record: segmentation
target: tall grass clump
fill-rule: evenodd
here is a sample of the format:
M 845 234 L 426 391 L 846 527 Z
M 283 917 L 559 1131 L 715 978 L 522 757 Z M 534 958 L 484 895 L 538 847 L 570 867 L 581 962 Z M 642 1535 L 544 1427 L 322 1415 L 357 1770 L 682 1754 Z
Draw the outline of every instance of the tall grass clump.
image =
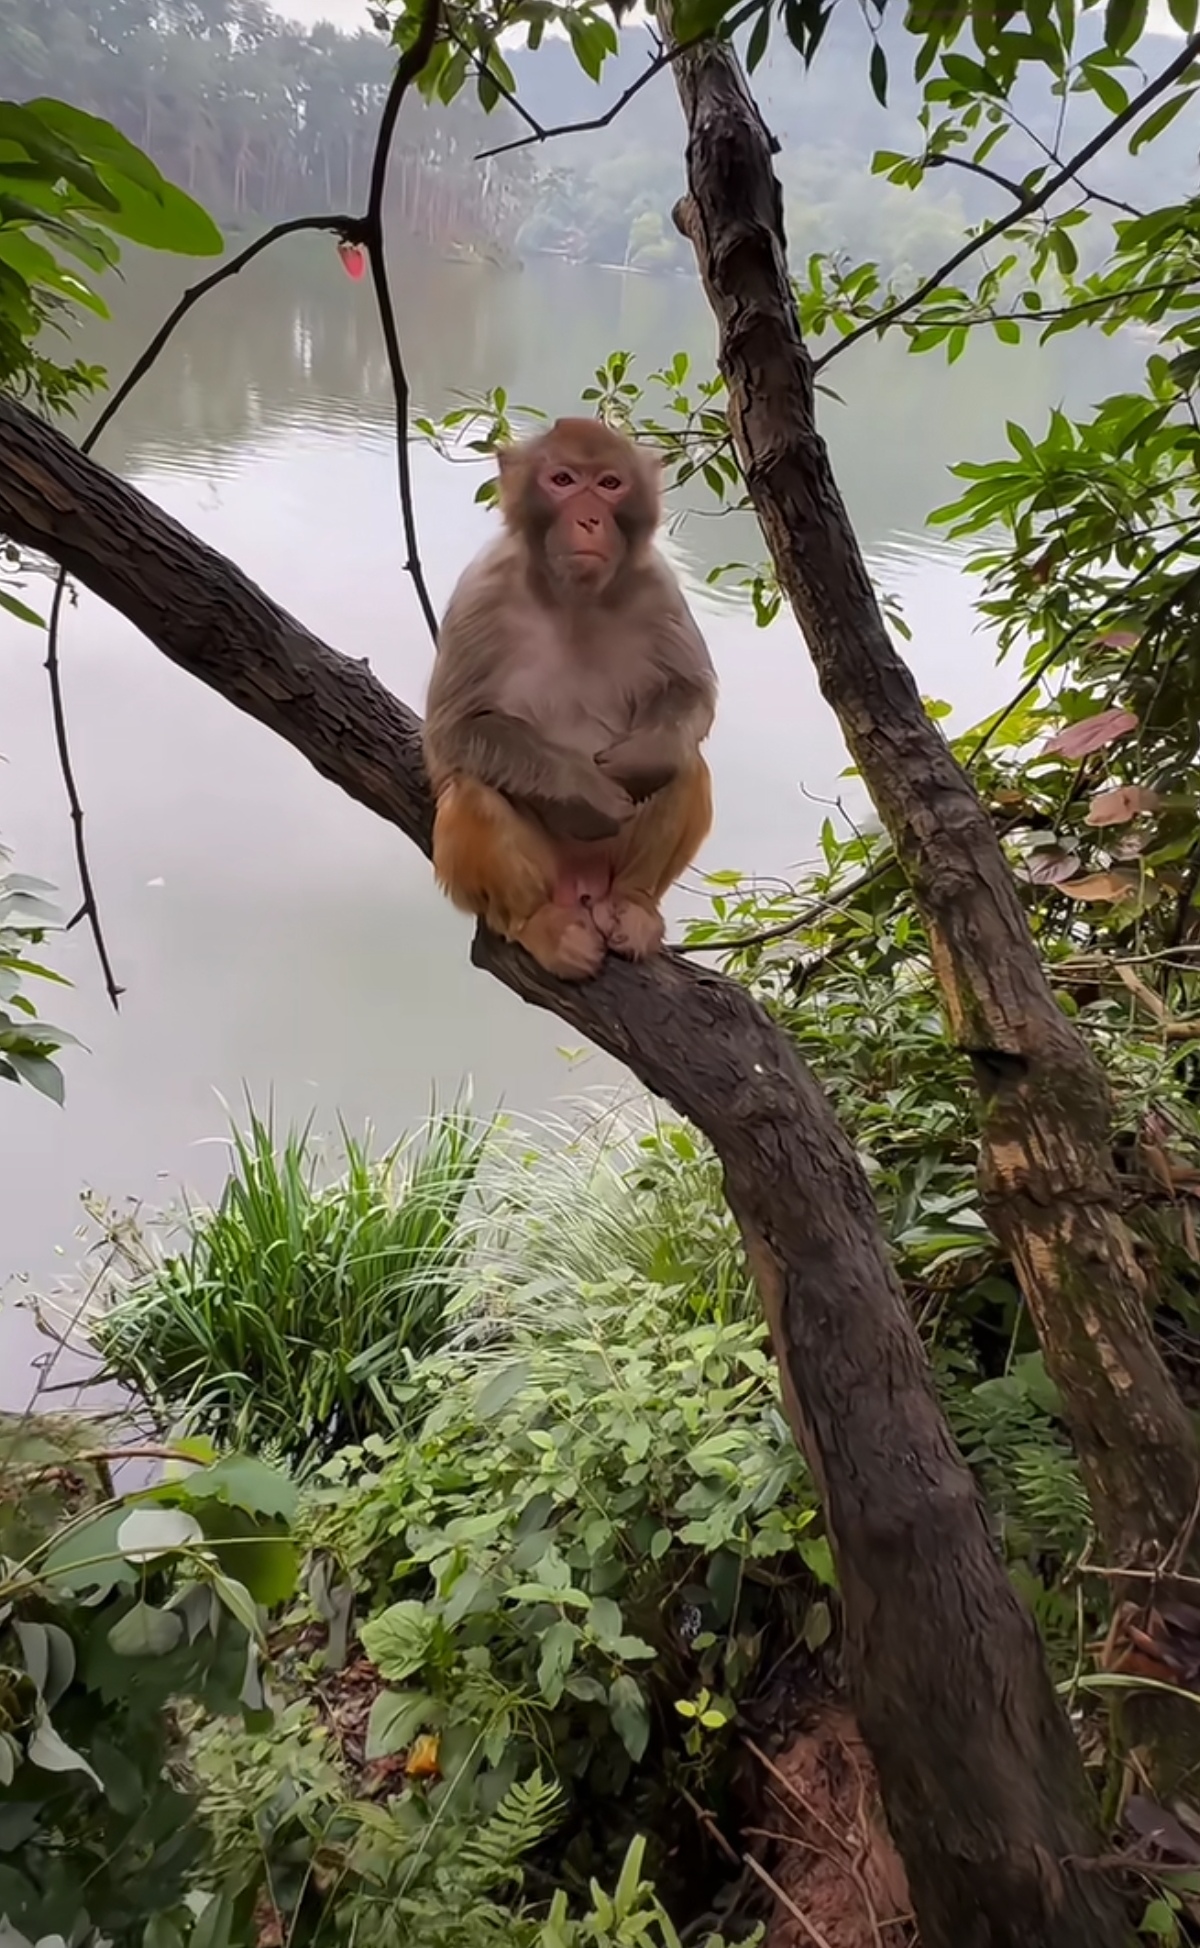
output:
M 269 1123 L 252 1111 L 247 1131 L 232 1130 L 230 1173 L 216 1208 L 185 1211 L 182 1246 L 148 1267 L 89 1322 L 89 1333 L 108 1371 L 165 1422 L 184 1422 L 224 1445 L 279 1455 L 301 1469 L 371 1435 L 397 1434 L 404 1424 L 413 1364 L 442 1339 L 472 1245 L 463 1213 L 490 1136 L 490 1127 L 456 1110 L 435 1115 L 426 1126 L 376 1157 L 369 1144 L 341 1130 L 341 1170 L 328 1181 L 309 1125 L 277 1142 Z

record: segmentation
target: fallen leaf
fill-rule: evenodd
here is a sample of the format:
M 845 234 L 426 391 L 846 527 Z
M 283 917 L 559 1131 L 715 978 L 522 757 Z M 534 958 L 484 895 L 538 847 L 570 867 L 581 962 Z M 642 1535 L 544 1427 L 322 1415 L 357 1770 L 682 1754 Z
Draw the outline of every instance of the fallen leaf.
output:
M 1114 901 L 1129 897 L 1138 890 L 1139 878 L 1135 873 L 1103 872 L 1059 883 L 1059 891 L 1074 899 L 1084 901 Z
M 1133 712 L 1117 708 L 1080 720 L 1047 741 L 1041 755 L 1058 754 L 1068 758 L 1079 758 L 1107 747 L 1137 728 L 1139 720 Z
M 404 1769 L 409 1778 L 434 1778 L 440 1776 L 439 1754 L 440 1740 L 437 1734 L 419 1734 L 414 1741 Z
M 1085 821 L 1090 827 L 1125 823 L 1139 814 L 1157 810 L 1162 802 L 1160 795 L 1150 788 L 1136 785 L 1127 785 L 1100 792 L 1091 800 Z

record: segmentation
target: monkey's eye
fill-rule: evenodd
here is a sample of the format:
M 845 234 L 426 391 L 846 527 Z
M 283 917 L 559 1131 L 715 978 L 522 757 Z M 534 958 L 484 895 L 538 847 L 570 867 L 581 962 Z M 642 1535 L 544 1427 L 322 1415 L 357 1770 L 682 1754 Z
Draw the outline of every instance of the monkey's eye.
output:
M 622 483 L 619 477 L 612 473 L 607 473 L 598 480 L 598 485 L 606 491 L 616 491 L 621 487 Z
M 572 473 L 564 469 L 559 469 L 551 475 L 551 484 L 560 487 L 568 487 L 574 484 L 574 477 Z

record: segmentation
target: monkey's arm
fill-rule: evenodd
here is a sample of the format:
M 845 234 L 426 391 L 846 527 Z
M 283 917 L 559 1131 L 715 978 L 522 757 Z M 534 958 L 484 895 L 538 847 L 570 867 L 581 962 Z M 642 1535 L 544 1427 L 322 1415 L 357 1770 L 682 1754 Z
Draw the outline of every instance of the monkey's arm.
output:
M 680 596 L 678 609 L 673 609 L 662 619 L 647 666 L 645 689 L 634 701 L 632 730 L 597 755 L 596 763 L 605 775 L 616 780 L 638 803 L 664 788 L 693 757 L 712 726 L 715 714 L 716 678 L 704 640 Z
M 442 776 L 460 772 L 490 785 L 515 804 L 531 811 L 554 837 L 591 840 L 613 837 L 633 809 L 631 797 L 617 779 L 604 776 L 591 764 L 544 738 L 534 725 L 495 709 L 481 709 L 466 717 L 435 720 L 432 709 L 426 731 L 426 753 L 432 756 L 431 770 Z

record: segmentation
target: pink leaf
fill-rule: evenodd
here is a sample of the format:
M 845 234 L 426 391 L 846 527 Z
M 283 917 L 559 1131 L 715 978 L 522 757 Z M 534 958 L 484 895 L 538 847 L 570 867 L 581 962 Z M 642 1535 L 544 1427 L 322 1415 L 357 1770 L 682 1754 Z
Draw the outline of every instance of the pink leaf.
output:
M 1108 746 L 1137 728 L 1139 720 L 1135 714 L 1127 710 L 1115 708 L 1079 721 L 1047 741 L 1041 755 L 1058 754 L 1071 759 L 1083 757 Z
M 1057 890 L 1076 900 L 1110 902 L 1128 898 L 1137 892 L 1140 882 L 1138 874 L 1127 872 L 1102 872 L 1061 883 Z
M 1158 793 L 1149 788 L 1136 785 L 1127 785 L 1100 792 L 1091 800 L 1085 822 L 1094 827 L 1126 823 L 1141 813 L 1156 810 L 1162 802 Z
M 1033 849 L 1021 863 L 1021 872 L 1033 884 L 1055 884 L 1071 878 L 1078 869 L 1080 862 L 1077 853 L 1056 846 Z

